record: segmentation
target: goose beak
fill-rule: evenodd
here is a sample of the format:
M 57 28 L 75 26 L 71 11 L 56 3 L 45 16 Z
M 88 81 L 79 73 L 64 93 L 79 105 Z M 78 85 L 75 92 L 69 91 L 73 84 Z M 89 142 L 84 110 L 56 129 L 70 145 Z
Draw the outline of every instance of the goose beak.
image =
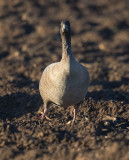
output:
M 68 32 L 69 29 L 67 25 L 63 24 L 62 28 L 62 32 Z

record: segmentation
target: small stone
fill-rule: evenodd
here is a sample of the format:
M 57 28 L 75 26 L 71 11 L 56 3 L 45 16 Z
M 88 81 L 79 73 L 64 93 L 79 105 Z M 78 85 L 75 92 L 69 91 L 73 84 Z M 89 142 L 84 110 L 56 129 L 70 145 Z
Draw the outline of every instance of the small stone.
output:
M 107 48 L 105 44 L 104 43 L 100 43 L 99 45 L 99 49 L 102 50 L 106 50 Z
M 15 51 L 14 54 L 15 57 L 17 57 L 21 54 L 20 53 L 19 51 Z

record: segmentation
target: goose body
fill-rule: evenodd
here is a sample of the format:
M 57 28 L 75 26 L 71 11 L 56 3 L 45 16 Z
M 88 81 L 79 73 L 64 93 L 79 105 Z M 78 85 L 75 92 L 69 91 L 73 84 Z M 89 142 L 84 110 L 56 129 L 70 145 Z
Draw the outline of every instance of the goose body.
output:
M 73 59 L 72 62 L 62 62 L 54 63 L 48 66 L 44 71 L 41 78 L 40 83 L 40 91 L 41 95 L 43 98 L 44 102 L 52 102 L 58 105 L 63 107 L 67 107 L 73 105 L 74 105 L 80 102 L 85 98 L 87 91 L 88 87 L 89 79 L 88 71 L 86 70 L 84 66 L 83 66 Z
M 76 105 L 82 101 L 85 97 L 88 89 L 89 83 L 89 74 L 87 70 L 84 66 L 77 62 L 73 55 L 71 48 L 70 25 L 68 21 L 64 22 L 62 22 L 61 30 L 62 44 L 63 51 L 62 52 L 62 58 L 60 62 L 53 63 L 48 66 L 43 72 L 41 78 L 39 86 L 40 93 L 43 100 L 44 101 L 45 109 L 43 117 L 45 117 L 46 112 L 49 107 L 49 104 L 53 103 L 59 106 L 61 106 L 65 108 L 72 105 Z M 66 30 L 65 32 L 67 26 L 68 26 L 68 34 Z M 62 27 L 63 29 L 64 27 L 64 33 L 63 31 Z

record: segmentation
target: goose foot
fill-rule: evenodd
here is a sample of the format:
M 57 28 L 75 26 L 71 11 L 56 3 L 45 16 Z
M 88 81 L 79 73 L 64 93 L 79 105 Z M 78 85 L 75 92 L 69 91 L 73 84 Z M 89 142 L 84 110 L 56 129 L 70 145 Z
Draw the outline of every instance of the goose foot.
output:
M 46 115 L 47 111 L 48 111 L 46 107 L 44 110 L 44 113 L 40 111 L 41 115 L 41 116 L 35 118 L 42 120 L 51 121 L 53 120 L 51 119 L 47 116 Z
M 45 115 L 44 117 L 44 113 L 43 115 L 36 117 L 36 119 L 49 121 L 52 121 L 52 119 L 51 119 L 47 116 Z

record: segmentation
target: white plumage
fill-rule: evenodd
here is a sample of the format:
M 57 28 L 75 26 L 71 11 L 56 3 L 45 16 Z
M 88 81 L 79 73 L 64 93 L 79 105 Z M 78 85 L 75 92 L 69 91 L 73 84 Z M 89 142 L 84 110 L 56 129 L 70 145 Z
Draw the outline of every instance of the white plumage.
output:
M 60 62 L 54 63 L 48 66 L 43 72 L 40 82 L 39 88 L 41 96 L 44 102 L 44 107 L 45 107 L 43 116 L 41 117 L 44 119 L 49 108 L 52 102 L 53 103 L 63 107 L 67 107 L 73 105 L 74 105 L 75 109 L 74 110 L 74 116 L 73 121 L 75 121 L 78 106 L 77 104 L 81 102 L 85 97 L 86 96 L 89 84 L 89 75 L 87 69 L 82 65 L 76 61 L 73 55 L 71 48 L 71 32 L 69 20 L 61 23 L 61 31 L 60 29 L 62 40 L 62 46 L 63 50 L 62 53 L 62 58 Z

